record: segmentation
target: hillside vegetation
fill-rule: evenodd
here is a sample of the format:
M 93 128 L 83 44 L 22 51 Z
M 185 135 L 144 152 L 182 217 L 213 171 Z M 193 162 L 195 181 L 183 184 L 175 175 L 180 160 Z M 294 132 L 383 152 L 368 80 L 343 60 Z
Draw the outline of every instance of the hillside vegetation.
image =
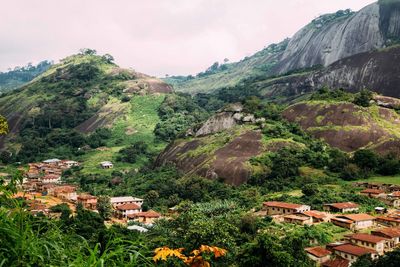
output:
M 43 61 L 34 66 L 30 63 L 26 66 L 20 67 L 16 67 L 13 69 L 6 72 L 0 72 L 0 94 L 17 88 L 32 80 L 36 77 L 44 72 L 49 69 L 52 63 L 48 61 Z
M 150 146 L 152 153 L 156 153 L 165 146 L 155 140 L 154 129 L 159 121 L 158 109 L 163 101 L 165 93 L 171 93 L 171 88 L 158 79 L 126 69 L 122 69 L 113 63 L 113 58 L 109 55 L 98 56 L 94 50 L 86 49 L 79 54 L 63 59 L 60 64 L 55 65 L 28 84 L 17 90 L 4 94 L 0 98 L 0 113 L 6 117 L 9 123 L 10 134 L 0 140 L 0 145 L 7 150 L 2 155 L 10 161 L 15 160 L 25 162 L 40 160 L 52 157 L 81 159 L 85 160 L 84 169 L 97 171 L 99 162 L 105 160 L 115 160 L 119 150 L 136 142 L 144 142 Z M 103 147 L 106 152 L 102 153 L 95 148 Z M 117 169 L 127 165 L 117 163 Z M 137 160 L 143 165 L 146 159 Z

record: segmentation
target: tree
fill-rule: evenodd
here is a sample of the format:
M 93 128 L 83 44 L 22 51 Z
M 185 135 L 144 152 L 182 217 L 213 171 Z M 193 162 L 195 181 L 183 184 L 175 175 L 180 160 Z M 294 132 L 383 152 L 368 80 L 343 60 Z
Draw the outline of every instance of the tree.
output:
M 364 107 L 368 107 L 370 106 L 370 102 L 372 98 L 373 95 L 372 92 L 366 89 L 363 89 L 357 94 L 353 102 L 355 104 Z
M 111 218 L 112 212 L 112 207 L 110 202 L 110 198 L 107 196 L 99 196 L 98 198 L 97 205 L 97 209 L 99 213 L 100 216 L 105 220 L 107 220 Z
M 147 192 L 144 199 L 147 204 L 151 207 L 155 206 L 155 205 L 157 202 L 159 198 L 160 197 L 158 192 L 154 190 L 151 190 Z
M 360 150 L 359 150 L 354 153 L 353 162 L 362 169 L 366 170 L 367 171 L 371 171 L 375 170 L 378 166 L 379 162 L 379 159 L 375 152 L 372 151 L 367 149 L 362 149 Z
M 8 125 L 7 121 L 4 117 L 0 115 L 0 136 L 3 135 L 7 134 L 9 129 L 8 130 Z
M 319 193 L 318 184 L 314 183 L 310 183 L 312 184 L 307 184 L 302 187 L 302 192 L 305 196 L 310 197 L 317 195 Z
M 370 254 L 366 254 L 358 258 L 357 261 L 352 264 L 352 267 L 373 267 L 374 265 Z

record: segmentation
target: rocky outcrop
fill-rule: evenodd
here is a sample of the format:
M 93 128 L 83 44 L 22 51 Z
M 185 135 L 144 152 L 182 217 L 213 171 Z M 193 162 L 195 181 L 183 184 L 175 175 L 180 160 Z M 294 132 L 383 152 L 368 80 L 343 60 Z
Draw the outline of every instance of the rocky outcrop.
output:
M 203 136 L 223 131 L 224 130 L 229 129 L 237 125 L 237 123 L 235 119 L 233 114 L 229 112 L 223 112 L 217 114 L 213 116 L 205 122 L 202 126 L 195 134 L 195 136 Z
M 280 61 L 275 70 L 278 73 L 284 73 L 296 69 L 306 68 L 317 65 L 327 66 L 336 61 L 346 57 L 384 47 L 386 43 L 385 37 L 380 28 L 380 7 L 376 2 L 364 8 L 358 12 L 344 19 L 337 19 L 321 27 L 312 23 L 303 28 L 292 37 Z M 394 17 L 393 22 L 400 20 L 400 18 Z
M 197 137 L 204 136 L 224 131 L 232 128 L 237 125 L 245 123 L 250 124 L 258 122 L 263 122 L 263 120 L 261 119 L 256 120 L 255 116 L 252 114 L 243 113 L 243 106 L 239 103 L 234 103 L 228 105 L 222 109 L 217 113 L 210 118 L 193 134 L 193 130 L 191 128 L 187 133 L 187 135 L 193 135 Z
M 186 174 L 195 174 L 200 175 L 206 178 L 222 180 L 228 184 L 239 185 L 247 181 L 251 173 L 250 167 L 246 164 L 250 158 L 258 155 L 263 152 L 263 146 L 261 141 L 262 135 L 260 131 L 254 130 L 239 132 L 231 131 L 225 136 L 221 137 L 217 136 L 201 137 L 189 140 L 178 140 L 170 144 L 157 158 L 156 163 L 158 166 L 169 163 L 173 163 L 176 167 Z M 229 141 L 225 143 L 225 139 L 231 137 Z
M 303 94 L 311 92 L 325 86 L 332 88 L 342 88 L 351 92 L 356 92 L 362 89 L 366 88 L 386 96 L 396 97 L 400 97 L 400 65 L 393 63 L 400 61 L 400 46 L 394 46 L 382 50 L 358 54 L 338 61 L 323 69 L 301 74 L 285 76 L 279 78 L 258 82 L 257 86 L 266 93 L 266 97 L 284 96 L 289 97 L 297 97 Z
M 306 131 L 316 137 L 324 140 L 330 145 L 347 152 L 352 152 L 358 149 L 365 148 L 372 149 L 382 154 L 395 153 L 399 151 L 399 146 L 390 146 L 390 144 L 396 144 L 400 143 L 400 115 L 393 110 L 375 106 L 368 108 L 361 107 L 350 103 L 332 103 L 321 101 L 315 101 L 295 104 L 287 108 L 283 113 L 284 118 L 292 122 L 297 122 Z

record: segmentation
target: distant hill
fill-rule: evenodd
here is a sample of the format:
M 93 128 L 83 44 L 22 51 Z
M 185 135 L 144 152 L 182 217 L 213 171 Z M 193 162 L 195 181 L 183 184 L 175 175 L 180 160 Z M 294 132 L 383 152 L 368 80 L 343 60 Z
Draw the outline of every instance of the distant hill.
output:
M 36 65 L 28 64 L 27 66 L 19 67 L 15 67 L 14 69 L 7 72 L 0 72 L 0 93 L 9 91 L 18 88 L 24 84 L 31 81 L 36 77 L 44 72 L 49 69 L 53 62 L 47 61 L 42 61 Z
M 245 88 L 247 83 L 255 80 L 260 81 L 267 81 L 275 77 L 284 76 L 295 73 L 301 73 L 323 69 L 341 60 L 363 53 L 368 53 L 397 44 L 400 40 L 400 8 L 399 1 L 380 1 L 364 8 L 357 12 L 352 12 L 348 10 L 344 10 L 331 14 L 322 15 L 301 29 L 291 38 L 286 40 L 279 44 L 270 46 L 255 54 L 236 63 L 222 64 L 217 68 L 211 69 L 194 77 L 170 77 L 165 80 L 172 84 L 176 90 L 194 94 L 210 92 L 223 88 L 234 87 L 243 84 Z M 353 91 L 358 90 L 360 85 L 366 85 L 353 77 L 347 84 Z M 373 88 L 379 92 L 390 90 L 381 83 L 379 88 Z M 314 88 L 320 85 L 315 83 Z M 273 86 L 274 81 L 269 82 Z M 392 93 L 393 96 L 400 96 Z
M 139 140 L 151 144 L 151 151 L 157 151 L 163 148 L 163 144 L 154 144 L 155 136 L 153 131 L 159 120 L 158 109 L 167 94 L 172 92 L 172 88 L 159 79 L 128 69 L 119 68 L 113 61 L 112 55 L 96 55 L 94 50 L 87 49 L 78 54 L 65 58 L 20 88 L 8 92 L 0 96 L 0 114 L 6 117 L 9 123 L 10 133 L 0 140 L 0 147 L 14 153 L 23 152 L 22 160 L 41 159 L 45 157 L 83 157 L 88 165 L 84 167 L 96 171 L 99 162 L 105 160 L 115 160 L 118 150 Z M 87 153 L 83 153 L 77 149 L 89 144 L 93 147 L 108 146 L 103 150 L 91 150 Z M 110 134 L 97 131 L 102 129 L 109 129 Z M 122 163 L 115 166 L 127 166 Z

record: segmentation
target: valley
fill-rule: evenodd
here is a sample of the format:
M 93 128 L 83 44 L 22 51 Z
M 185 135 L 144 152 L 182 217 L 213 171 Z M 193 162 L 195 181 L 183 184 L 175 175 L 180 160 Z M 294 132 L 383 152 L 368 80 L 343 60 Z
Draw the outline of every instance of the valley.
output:
M 213 266 L 358 267 L 397 266 L 400 252 L 400 70 L 397 63 L 400 57 L 400 2 L 396 0 L 380 0 L 355 12 L 348 9 L 318 16 L 291 37 L 235 62 L 216 63 L 197 75 L 156 77 L 117 65 L 113 56 L 88 48 L 54 62 L 46 61 L 0 74 L 0 266 L 181 266 L 202 267 Z

